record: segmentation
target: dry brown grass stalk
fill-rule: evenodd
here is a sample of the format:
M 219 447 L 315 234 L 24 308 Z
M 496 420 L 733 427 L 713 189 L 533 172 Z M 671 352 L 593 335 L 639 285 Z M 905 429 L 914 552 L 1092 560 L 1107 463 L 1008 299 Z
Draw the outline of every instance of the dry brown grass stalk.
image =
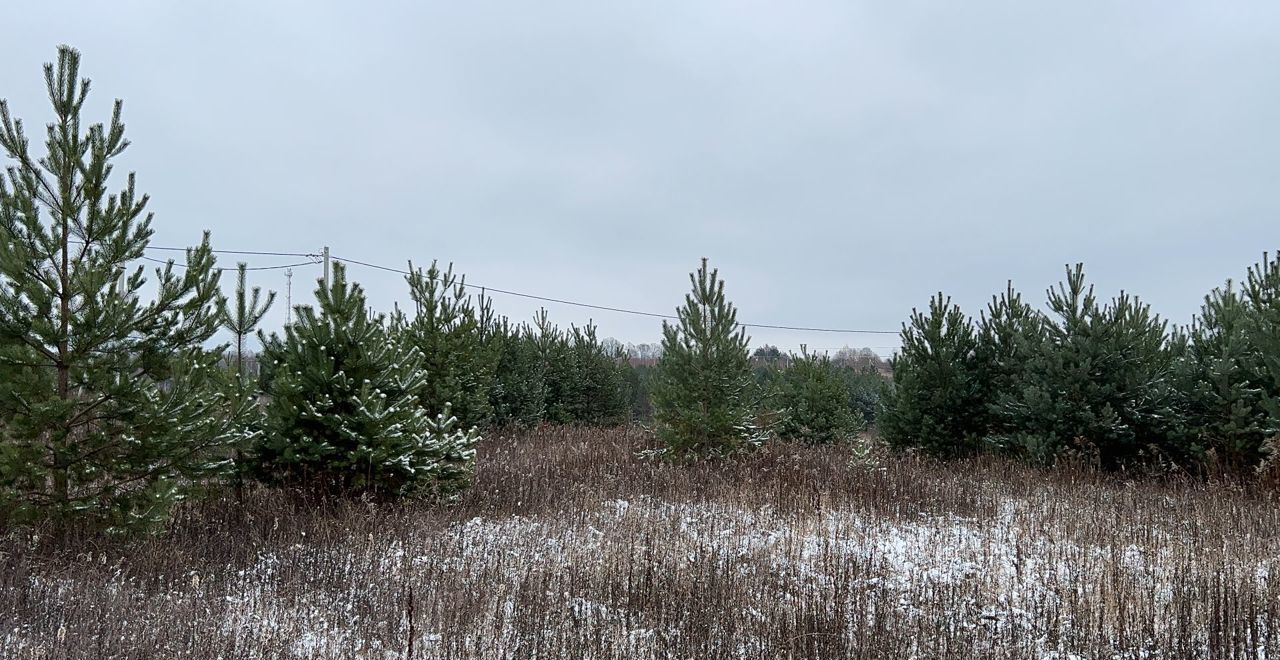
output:
M 483 443 L 476 485 L 452 505 L 340 503 L 321 508 L 302 506 L 275 492 L 258 491 L 241 511 L 230 498 L 187 505 L 159 538 L 112 542 L 89 536 L 52 541 L 33 530 L 9 530 L 0 541 L 0 658 L 406 658 L 495 658 L 1254 658 L 1280 655 L 1280 518 L 1272 491 L 1238 484 L 1175 479 L 1129 483 L 1079 468 L 1045 472 L 990 458 L 942 464 L 910 456 L 861 457 L 849 448 L 775 445 L 749 458 L 676 466 L 635 457 L 649 440 L 635 431 L 552 428 L 534 433 L 496 437 Z

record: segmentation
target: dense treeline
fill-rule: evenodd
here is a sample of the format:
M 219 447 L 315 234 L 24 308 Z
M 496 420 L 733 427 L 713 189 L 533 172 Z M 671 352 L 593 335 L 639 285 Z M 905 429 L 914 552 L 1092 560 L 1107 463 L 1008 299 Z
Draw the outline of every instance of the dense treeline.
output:
M 976 322 L 939 293 L 926 311 L 915 310 L 903 330 L 903 350 L 893 361 L 893 386 L 884 398 L 879 427 L 884 438 L 896 446 L 919 447 L 944 456 L 993 450 L 1048 464 L 1068 456 L 1112 469 L 1153 466 L 1247 470 L 1263 467 L 1272 455 L 1272 440 L 1279 430 L 1277 400 L 1280 388 L 1280 258 L 1265 258 L 1249 269 L 1242 288 L 1230 282 L 1206 296 L 1200 314 L 1188 328 L 1171 327 L 1135 297 L 1123 292 L 1108 302 L 1098 300 L 1080 265 L 1067 269 L 1065 281 L 1048 290 L 1045 312 L 1030 306 L 1011 286 L 991 301 Z

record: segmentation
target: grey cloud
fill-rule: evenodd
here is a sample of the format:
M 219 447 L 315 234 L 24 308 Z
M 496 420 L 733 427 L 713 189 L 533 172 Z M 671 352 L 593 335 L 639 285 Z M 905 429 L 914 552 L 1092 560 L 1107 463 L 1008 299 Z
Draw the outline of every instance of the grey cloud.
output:
M 1177 323 L 1189 320 L 1207 290 L 1275 248 L 1280 91 L 1272 82 L 1280 57 L 1280 9 L 1269 3 L 859 3 L 829 2 L 509 3 L 27 3 L 15 10 L 22 28 L 6 41 L 0 91 L 33 126 L 46 120 L 38 67 L 62 41 L 82 49 L 100 113 L 122 96 L 134 145 L 125 162 L 155 199 L 159 244 L 191 243 L 208 227 L 218 247 L 310 251 L 328 243 L 336 253 L 398 267 L 439 257 L 490 286 L 659 312 L 674 310 L 701 255 L 720 268 L 745 321 L 891 330 L 941 288 L 974 314 L 1010 278 L 1033 299 L 1059 278 L 1063 263 L 1082 261 L 1105 294 L 1127 287 Z M 637 342 L 657 339 L 656 320 L 551 306 L 561 323 L 596 320 L 603 334 Z M 886 345 L 894 338 L 757 331 L 755 339 L 793 346 Z M 404 298 L 404 285 L 392 274 L 356 269 L 380 307 Z M 499 310 L 526 319 L 539 303 L 498 297 Z M 299 269 L 294 300 L 302 296 L 317 269 Z M 262 285 L 283 288 L 281 276 L 259 277 Z

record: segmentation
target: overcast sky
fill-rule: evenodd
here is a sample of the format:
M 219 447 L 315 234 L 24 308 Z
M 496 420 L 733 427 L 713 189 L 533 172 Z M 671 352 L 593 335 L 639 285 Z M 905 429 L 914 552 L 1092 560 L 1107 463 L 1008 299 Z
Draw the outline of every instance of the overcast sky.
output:
M 527 293 L 662 313 L 672 313 L 688 288 L 687 274 L 704 255 L 720 270 L 742 322 L 890 330 L 940 289 L 975 315 L 1008 278 L 1035 301 L 1077 260 L 1106 297 L 1124 287 L 1174 323 L 1188 322 L 1207 291 L 1275 249 L 1280 206 L 1280 4 L 1273 2 L 804 2 L 486 2 L 42 2 L 10 6 L 0 53 L 0 94 L 33 129 L 50 120 L 40 68 L 63 42 L 83 51 L 83 73 L 93 79 L 90 117 L 107 119 L 112 98 L 123 98 L 131 146 L 117 171 L 135 170 L 155 212 L 156 245 L 189 245 L 207 228 L 219 249 L 332 253 L 388 266 L 450 260 L 474 282 Z M 595 319 L 601 334 L 633 342 L 658 340 L 660 320 L 548 304 L 560 324 Z M 897 337 L 751 330 L 755 344 L 888 347 Z M 379 309 L 407 297 L 396 275 L 351 266 Z M 540 303 L 495 295 L 496 308 L 516 319 L 529 319 Z M 309 301 L 319 266 L 295 268 L 294 303 Z M 283 271 L 265 271 L 254 281 L 284 293 Z M 287 263 L 289 258 L 254 258 L 253 267 Z

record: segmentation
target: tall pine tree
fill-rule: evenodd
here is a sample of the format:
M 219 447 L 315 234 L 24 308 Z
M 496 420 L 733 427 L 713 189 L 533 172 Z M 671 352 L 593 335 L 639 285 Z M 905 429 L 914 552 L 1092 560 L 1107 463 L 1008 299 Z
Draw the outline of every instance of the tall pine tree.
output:
M 137 194 L 132 172 L 118 192 L 108 192 L 113 160 L 128 147 L 118 99 L 109 123 L 84 125 L 80 116 L 91 84 L 79 78 L 80 53 L 63 45 L 54 64 L 45 65 L 45 82 L 55 117 L 48 125 L 44 157 L 33 155 L 22 121 L 11 117 L 7 103 L 0 100 L 0 148 L 12 163 L 0 185 L 0 357 L 10 375 L 0 394 L 0 509 L 19 517 L 88 515 L 119 527 L 152 523 L 164 518 L 168 507 L 201 479 L 227 468 L 225 447 L 238 428 L 223 411 L 230 405 L 217 383 L 220 352 L 202 348 L 217 329 L 218 276 L 207 235 L 201 245 L 187 251 L 181 272 L 172 261 L 156 271 L 154 299 L 143 303 L 144 268 L 128 270 L 126 265 L 142 258 L 153 233 L 147 196 Z
M 752 393 L 753 382 L 748 351 L 748 338 L 737 320 L 737 309 L 725 298 L 724 283 L 704 258 L 698 272 L 690 274 L 692 292 L 686 295 L 685 304 L 677 310 L 677 324 L 663 323 L 663 354 L 657 365 L 654 387 L 655 420 L 658 435 L 670 454 L 727 454 L 758 446 L 768 437 L 756 424 Z

